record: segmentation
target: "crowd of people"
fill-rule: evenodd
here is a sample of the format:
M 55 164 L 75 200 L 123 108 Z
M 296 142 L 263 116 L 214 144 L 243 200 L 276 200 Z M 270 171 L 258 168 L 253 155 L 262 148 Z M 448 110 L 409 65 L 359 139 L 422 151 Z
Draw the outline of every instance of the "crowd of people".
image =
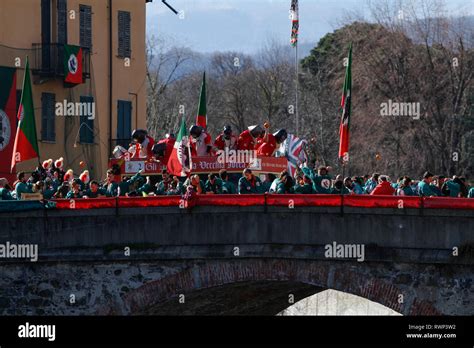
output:
M 141 171 L 132 176 L 120 178 L 113 169 L 108 169 L 106 179 L 102 182 L 91 180 L 87 169 L 76 178 L 71 170 L 64 172 L 62 168 L 62 158 L 54 163 L 50 160 L 40 166 L 29 176 L 22 172 L 18 173 L 16 181 L 11 186 L 5 178 L 0 178 L 0 200 L 20 200 L 25 193 L 40 193 L 44 199 L 85 199 L 89 198 L 129 196 L 133 197 L 172 195 L 179 195 L 185 197 L 204 194 L 261 194 L 265 193 L 282 194 L 357 194 L 410 196 L 474 198 L 474 187 L 469 187 L 465 178 L 456 176 L 451 178 L 426 172 L 420 180 L 413 180 L 405 175 L 393 182 L 388 176 L 376 174 L 343 178 L 341 175 L 330 175 L 331 168 L 324 166 L 313 168 L 302 165 L 293 177 L 287 170 L 278 174 L 255 175 L 249 167 L 240 175 L 222 170 L 218 173 L 211 173 L 205 176 L 194 174 L 184 179 L 171 175 L 164 168 L 160 179 L 156 182 L 149 176 L 144 177 Z
M 230 125 L 226 125 L 218 136 L 213 141 L 211 136 L 204 127 L 197 125 L 193 125 L 189 128 L 191 156 L 210 156 L 215 155 L 217 151 L 226 149 L 231 150 L 255 150 L 256 156 L 273 156 L 276 152 L 281 144 L 287 139 L 288 135 L 286 129 L 280 129 L 274 133 L 269 132 L 270 124 L 266 123 L 263 125 L 256 125 L 250 126 L 238 136 L 234 134 L 232 127 Z M 118 158 L 128 152 L 132 158 L 153 159 L 157 159 L 164 163 L 167 163 L 176 139 L 174 133 L 170 132 L 165 138 L 156 142 L 144 129 L 137 129 L 132 134 L 133 143 L 126 149 L 119 146 L 114 150 L 114 155 Z
M 0 200 L 20 200 L 27 194 L 40 194 L 43 199 L 91 199 L 99 197 L 179 195 L 186 197 L 204 194 L 261 194 L 265 193 L 286 194 L 356 194 L 439 197 L 455 197 L 474 198 L 474 187 L 470 187 L 465 177 L 454 176 L 450 178 L 426 172 L 419 181 L 403 176 L 392 182 L 389 176 L 377 174 L 349 177 L 344 178 L 340 175 L 331 175 L 332 168 L 324 166 L 309 166 L 307 162 L 299 164 L 293 176 L 286 170 L 277 175 L 269 173 L 257 176 L 248 167 L 241 175 L 224 170 L 206 175 L 191 174 L 185 179 L 172 175 L 164 168 L 158 181 L 155 177 L 143 176 L 141 171 L 132 176 L 122 176 L 118 167 L 114 166 L 107 171 L 107 175 L 104 181 L 91 180 L 87 169 L 77 177 L 71 169 L 63 170 L 63 157 L 55 161 L 51 159 L 43 162 L 31 175 L 21 172 L 17 174 L 17 179 L 11 186 L 6 178 L 0 178 Z M 238 136 L 234 135 L 231 126 L 226 126 L 213 142 L 211 137 L 203 127 L 193 124 L 189 130 L 191 156 L 213 155 L 218 150 L 228 149 L 235 150 L 255 150 L 258 156 L 273 156 L 289 135 L 283 128 L 272 135 L 269 131 L 269 123 L 249 127 Z M 171 133 L 164 139 L 157 142 L 144 130 L 135 130 L 132 135 L 133 142 L 127 150 L 118 146 L 114 151 L 115 158 L 122 158 L 126 155 L 136 158 L 167 163 L 176 139 Z

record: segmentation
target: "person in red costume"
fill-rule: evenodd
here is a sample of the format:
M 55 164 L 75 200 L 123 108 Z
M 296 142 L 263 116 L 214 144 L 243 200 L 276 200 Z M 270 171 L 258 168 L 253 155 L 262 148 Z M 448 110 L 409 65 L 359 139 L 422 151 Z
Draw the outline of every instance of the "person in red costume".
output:
M 379 183 L 375 188 L 370 194 L 373 195 L 393 195 L 395 191 L 395 190 L 391 185 L 386 176 L 380 176 L 379 179 Z
M 147 131 L 142 129 L 137 129 L 139 130 L 134 130 L 132 134 L 132 138 L 135 143 L 135 151 L 132 158 L 145 158 L 147 159 L 152 157 L 153 155 L 152 149 L 155 142 L 153 138 L 148 135 Z
M 273 134 L 266 132 L 264 137 L 260 139 L 257 143 L 256 149 L 257 151 L 257 155 L 262 156 L 266 156 L 268 157 L 273 156 L 278 147 L 285 141 L 287 137 L 287 133 L 285 129 L 281 129 Z
M 237 148 L 239 150 L 254 150 L 257 144 L 258 139 L 263 137 L 265 133 L 265 131 L 262 126 L 258 125 L 253 125 L 255 126 L 251 126 L 246 130 L 241 133 L 238 139 Z
M 215 139 L 214 146 L 216 150 L 225 150 L 226 147 L 230 150 L 235 150 L 237 149 L 237 145 L 238 139 L 235 135 L 232 134 L 232 129 L 230 125 L 226 125 L 224 128 L 222 133 Z
M 210 156 L 212 153 L 212 139 L 210 135 L 201 127 L 196 125 L 190 126 L 189 135 L 190 133 L 191 152 L 191 156 Z
M 153 154 L 155 157 L 155 159 L 166 165 L 172 152 L 174 145 L 176 141 L 175 137 L 173 133 L 166 134 L 166 138 L 159 141 L 153 146 L 152 150 Z

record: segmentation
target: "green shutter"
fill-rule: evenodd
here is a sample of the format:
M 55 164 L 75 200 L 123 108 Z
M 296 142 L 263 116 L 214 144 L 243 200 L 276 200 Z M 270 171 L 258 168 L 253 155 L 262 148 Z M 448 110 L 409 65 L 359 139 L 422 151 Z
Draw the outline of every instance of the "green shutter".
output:
M 80 46 L 91 49 L 92 47 L 92 10 L 91 6 L 84 5 L 80 5 Z
M 55 94 L 49 93 L 42 93 L 42 99 L 41 97 L 42 107 L 42 140 L 47 141 L 55 141 Z
M 122 11 L 118 11 L 118 56 L 122 58 L 128 57 L 129 59 L 131 56 L 131 17 L 130 12 Z
M 93 144 L 94 142 L 94 120 L 90 119 L 86 116 L 81 116 L 80 119 L 80 143 Z M 94 102 L 94 98 L 90 96 L 81 96 L 80 98 L 80 102 L 83 103 L 92 103 Z

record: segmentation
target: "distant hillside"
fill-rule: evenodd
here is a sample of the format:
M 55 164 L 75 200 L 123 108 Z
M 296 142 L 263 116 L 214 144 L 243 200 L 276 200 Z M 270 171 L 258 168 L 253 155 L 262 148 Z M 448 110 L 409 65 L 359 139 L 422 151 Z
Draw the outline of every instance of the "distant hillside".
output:
M 178 67 L 174 74 L 175 78 L 179 79 L 187 75 L 192 74 L 199 71 L 208 71 L 212 60 L 213 53 L 202 53 L 183 48 L 192 59 L 186 61 Z M 316 43 L 313 44 L 309 43 L 301 43 L 298 47 L 298 56 L 300 60 L 308 56 Z M 171 71 L 174 67 L 174 62 L 170 60 L 168 63 L 163 66 L 163 76 L 167 76 Z M 254 62 L 257 64 L 261 63 L 259 54 L 253 54 L 249 56 L 254 60 Z M 157 59 L 159 58 L 155 58 L 154 65 L 156 66 L 158 62 Z M 293 55 L 289 58 L 293 63 Z

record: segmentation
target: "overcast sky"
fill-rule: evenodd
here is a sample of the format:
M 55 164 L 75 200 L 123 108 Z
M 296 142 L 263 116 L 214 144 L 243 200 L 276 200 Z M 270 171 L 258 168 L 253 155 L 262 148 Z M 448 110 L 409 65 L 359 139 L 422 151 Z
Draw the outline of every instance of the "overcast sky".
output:
M 147 5 L 147 34 L 169 38 L 179 46 L 187 46 L 194 50 L 201 52 L 225 51 L 232 50 L 254 53 L 261 47 L 261 43 L 268 38 L 276 39 L 284 44 L 289 42 L 291 26 L 289 16 L 290 0 L 167 0 L 176 10 L 181 11 L 182 19 L 174 14 L 159 0 Z M 367 16 L 365 0 L 299 0 L 300 16 L 300 42 L 314 45 L 321 37 L 339 27 L 341 22 L 346 14 L 356 12 Z M 458 11 L 462 8 L 464 14 L 473 14 L 474 0 L 447 0 L 449 10 Z

